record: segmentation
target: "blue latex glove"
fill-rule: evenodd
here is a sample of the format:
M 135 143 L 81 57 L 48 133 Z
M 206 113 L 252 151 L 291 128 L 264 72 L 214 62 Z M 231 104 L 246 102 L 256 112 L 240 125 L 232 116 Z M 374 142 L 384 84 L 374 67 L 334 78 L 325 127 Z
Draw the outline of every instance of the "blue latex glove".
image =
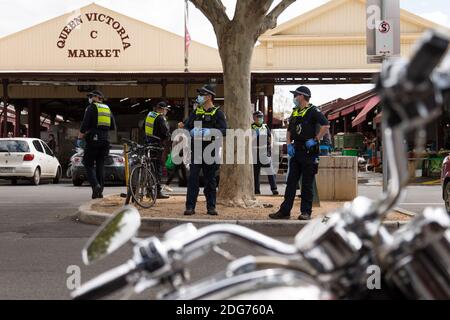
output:
M 78 148 L 85 149 L 86 145 L 85 140 L 81 139 L 77 139 L 76 142 L 76 147 Z
M 201 136 L 201 130 L 198 128 L 194 128 L 190 131 L 190 135 L 193 137 Z
M 295 155 L 295 148 L 293 144 L 289 144 L 287 147 L 287 152 L 290 157 L 294 157 Z
M 307 149 L 310 149 L 317 145 L 317 141 L 314 139 L 311 139 L 307 140 L 305 144 Z
M 203 137 L 207 137 L 211 135 L 211 130 L 206 128 L 204 129 L 202 129 L 202 135 Z

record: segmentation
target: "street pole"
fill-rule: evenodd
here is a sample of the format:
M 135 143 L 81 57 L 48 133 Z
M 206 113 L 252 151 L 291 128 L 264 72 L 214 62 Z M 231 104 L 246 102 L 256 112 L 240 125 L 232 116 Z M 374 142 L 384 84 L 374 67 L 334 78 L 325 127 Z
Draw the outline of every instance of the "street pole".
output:
M 387 164 L 386 146 L 383 140 L 381 140 L 382 146 L 382 160 L 383 184 L 383 192 L 386 192 L 387 190 L 389 178 L 389 168 Z M 381 127 L 382 133 L 381 131 L 381 136 L 383 136 L 383 132 L 385 132 L 386 128 L 385 121 L 382 121 Z

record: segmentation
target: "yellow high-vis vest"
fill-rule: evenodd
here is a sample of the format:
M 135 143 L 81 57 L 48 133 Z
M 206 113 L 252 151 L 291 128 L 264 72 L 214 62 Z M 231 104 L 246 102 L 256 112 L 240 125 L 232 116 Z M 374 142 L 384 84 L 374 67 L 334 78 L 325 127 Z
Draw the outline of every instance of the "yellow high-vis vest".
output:
M 156 120 L 161 114 L 157 112 L 153 111 L 152 111 L 147 115 L 145 125 L 145 133 L 147 137 L 149 137 L 153 136 L 154 132 L 154 124 Z
M 293 117 L 305 117 L 305 116 L 312 107 L 314 107 L 311 103 L 308 107 L 303 109 L 297 108 L 293 111 L 292 116 Z
M 97 123 L 97 127 L 111 127 L 111 113 L 110 109 L 107 105 L 98 103 L 94 103 L 97 109 L 98 114 Z
M 204 110 L 204 108 L 200 106 L 196 108 L 195 113 L 197 115 L 201 115 L 199 116 L 205 115 L 214 116 L 219 109 L 218 107 L 214 107 L 212 108 L 208 111 Z

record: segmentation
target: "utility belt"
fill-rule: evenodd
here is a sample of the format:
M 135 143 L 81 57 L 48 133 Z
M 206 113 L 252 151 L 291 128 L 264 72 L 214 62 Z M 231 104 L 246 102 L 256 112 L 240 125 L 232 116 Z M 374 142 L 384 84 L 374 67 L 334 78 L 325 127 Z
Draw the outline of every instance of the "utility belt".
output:
M 311 156 L 316 156 L 320 155 L 320 147 L 318 143 L 314 148 L 309 149 L 305 146 L 306 142 L 305 140 L 302 140 L 298 141 L 294 141 L 294 146 L 297 151 L 303 152 Z

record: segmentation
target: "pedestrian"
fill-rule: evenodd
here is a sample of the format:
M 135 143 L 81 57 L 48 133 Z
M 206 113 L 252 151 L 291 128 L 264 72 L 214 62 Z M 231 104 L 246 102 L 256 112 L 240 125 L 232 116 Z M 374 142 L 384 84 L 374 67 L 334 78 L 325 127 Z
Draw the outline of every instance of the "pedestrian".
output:
M 165 185 L 163 186 L 162 190 L 172 192 L 173 190 L 170 185 L 175 177 L 178 177 L 179 181 L 179 185 L 187 185 L 187 172 L 184 160 L 185 156 L 183 151 L 189 146 L 185 146 L 185 140 L 183 137 L 179 137 L 176 141 L 173 142 L 173 150 L 176 146 L 180 146 L 181 151 L 180 156 L 183 161 L 176 164 L 172 162 L 172 169 L 170 169 L 166 166 L 169 172 L 168 178 Z M 171 156 L 170 152 L 168 156 Z
M 49 134 L 49 140 L 47 142 L 48 147 L 50 148 L 54 155 L 56 152 L 56 142 L 54 134 L 50 133 L 52 134 Z
M 271 161 L 271 133 L 270 129 L 267 124 L 264 123 L 264 114 L 260 111 L 256 111 L 253 115 L 253 119 L 254 121 L 251 126 L 253 133 L 253 159 L 255 160 L 253 165 L 254 179 L 254 191 L 256 195 L 261 194 L 260 187 L 260 180 L 261 168 L 268 168 L 273 172 Z M 277 195 L 279 194 L 276 183 L 276 178 L 274 174 L 269 174 L 268 179 L 271 189 L 273 195 Z
M 302 176 L 301 197 L 301 213 L 298 220 L 310 220 L 312 212 L 314 178 L 318 171 L 319 153 L 319 143 L 330 127 L 327 119 L 319 110 L 319 109 L 310 103 L 311 93 L 310 89 L 304 86 L 301 86 L 293 91 L 295 108 L 289 120 L 289 124 L 287 133 L 288 153 L 290 157 L 289 170 L 284 200 L 277 212 L 269 215 L 270 219 L 289 219 L 294 202 L 298 181 Z M 317 125 L 321 125 L 319 131 L 316 135 Z
M 331 135 L 330 134 L 329 129 L 326 134 L 325 134 L 320 142 L 320 156 L 330 156 L 332 151 Z
M 145 143 L 155 145 L 161 148 L 165 148 L 170 140 L 170 128 L 166 116 L 171 107 L 164 101 L 160 101 L 156 106 L 154 111 L 149 112 L 146 118 L 144 127 L 145 133 Z M 162 189 L 161 183 L 162 177 L 163 155 L 163 151 L 154 151 L 152 158 L 153 163 L 156 170 L 157 188 L 157 199 L 166 199 L 170 198 Z
M 92 199 L 103 198 L 104 182 L 104 162 L 109 153 L 110 148 L 109 133 L 110 130 L 115 130 L 116 126 L 114 118 L 109 106 L 103 103 L 104 99 L 104 95 L 99 90 L 95 90 L 88 94 L 89 104 L 85 111 L 84 117 L 80 129 L 78 136 L 77 143 L 78 148 L 84 149 L 84 153 L 82 162 L 86 170 L 88 180 L 92 188 Z
M 204 182 L 204 193 L 206 198 L 207 208 L 207 214 L 214 216 L 218 214 L 216 210 L 216 190 L 217 186 L 216 173 L 218 169 L 218 165 L 215 160 L 211 163 L 207 163 L 203 157 L 203 151 L 216 140 L 211 135 L 211 129 L 215 129 L 219 130 L 223 136 L 226 134 L 227 124 L 225 115 L 218 107 L 214 106 L 215 90 L 209 85 L 205 85 L 198 90 L 197 107 L 187 120 L 184 122 L 183 127 L 188 130 L 192 138 L 191 145 L 191 161 L 186 200 L 186 209 L 183 215 L 194 215 L 199 191 L 199 181 L 200 171 L 203 170 Z M 201 154 L 195 153 L 200 151 L 194 149 L 194 139 L 201 139 L 201 150 Z

